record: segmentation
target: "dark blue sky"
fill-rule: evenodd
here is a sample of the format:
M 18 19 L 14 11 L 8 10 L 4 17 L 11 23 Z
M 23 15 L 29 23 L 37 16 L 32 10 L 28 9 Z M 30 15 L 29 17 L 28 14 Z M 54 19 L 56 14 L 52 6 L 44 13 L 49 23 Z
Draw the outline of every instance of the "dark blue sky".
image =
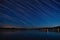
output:
M 60 0 L 1 0 L 0 3 L 0 14 L 2 15 L 1 18 L 3 22 L 1 22 L 1 24 L 12 25 L 18 25 L 16 26 L 20 25 L 19 26 L 23 25 L 24 26 L 35 26 L 37 27 L 41 26 L 39 27 L 48 26 L 59 26 L 60 24 Z

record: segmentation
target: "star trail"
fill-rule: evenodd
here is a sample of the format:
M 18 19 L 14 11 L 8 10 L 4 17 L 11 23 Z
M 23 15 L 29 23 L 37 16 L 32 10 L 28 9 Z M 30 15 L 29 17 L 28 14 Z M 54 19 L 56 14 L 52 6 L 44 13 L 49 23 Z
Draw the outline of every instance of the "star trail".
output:
M 0 12 L 1 16 L 0 16 L 2 20 L 1 23 L 3 25 L 15 25 L 19 26 L 17 25 L 22 26 L 26 26 L 31 27 L 29 26 L 38 27 L 43 27 L 48 26 L 46 27 L 51 26 L 51 27 L 54 26 L 60 26 L 60 0 L 1 0 L 0 3 Z

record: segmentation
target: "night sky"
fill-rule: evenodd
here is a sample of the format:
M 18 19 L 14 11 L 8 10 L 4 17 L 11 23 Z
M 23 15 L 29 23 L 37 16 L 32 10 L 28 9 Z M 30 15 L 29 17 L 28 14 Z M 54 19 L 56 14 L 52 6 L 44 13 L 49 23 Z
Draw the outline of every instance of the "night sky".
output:
M 9 25 L 20 26 L 24 26 L 33 27 L 31 26 L 36 27 L 44 27 L 48 26 L 46 27 L 60 26 L 60 0 L 0 0 L 0 13 L 1 17 L 0 15 L 1 20 L 1 24 L 4 25 Z

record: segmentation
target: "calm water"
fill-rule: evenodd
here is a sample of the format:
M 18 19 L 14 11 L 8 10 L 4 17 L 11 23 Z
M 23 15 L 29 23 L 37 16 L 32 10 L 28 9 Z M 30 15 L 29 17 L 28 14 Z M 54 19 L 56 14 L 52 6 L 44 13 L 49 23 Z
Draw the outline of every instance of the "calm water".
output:
M 1 35 L 0 38 L 4 40 L 60 40 L 60 33 L 56 32 L 41 32 L 37 30 L 28 30 L 24 31 L 5 31 L 1 32 L 0 34 Z M 2 33 L 2 36 L 1 34 Z

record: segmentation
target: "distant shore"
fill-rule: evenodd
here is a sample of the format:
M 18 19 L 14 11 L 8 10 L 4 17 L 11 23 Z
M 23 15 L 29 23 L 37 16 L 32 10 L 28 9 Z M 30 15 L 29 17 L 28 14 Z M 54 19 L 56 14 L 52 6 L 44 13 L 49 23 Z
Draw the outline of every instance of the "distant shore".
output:
M 22 30 L 38 30 L 42 32 L 60 32 L 60 26 L 57 27 L 47 28 L 48 27 L 44 28 L 0 28 L 0 30 L 10 31 L 15 30 L 13 31 Z

